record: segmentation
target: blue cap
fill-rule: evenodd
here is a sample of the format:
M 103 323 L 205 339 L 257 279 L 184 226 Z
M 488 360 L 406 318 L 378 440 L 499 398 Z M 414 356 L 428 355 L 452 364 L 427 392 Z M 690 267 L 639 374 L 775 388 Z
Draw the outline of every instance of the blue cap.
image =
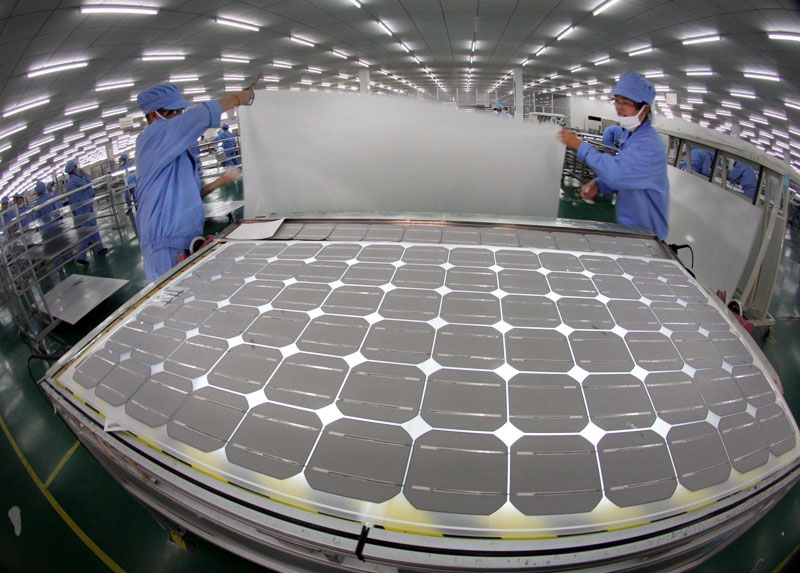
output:
M 15 193 L 12 198 L 16 200 L 17 199 L 24 199 L 23 195 L 18 193 Z
M 498 103 L 497 103 L 492 106 L 493 111 L 494 110 L 502 110 L 502 105 Z
M 119 159 L 122 160 L 127 161 L 128 159 L 128 155 L 124 153 L 120 155 Z
M 54 187 L 54 183 L 55 182 L 51 181 L 47 183 L 47 189 L 49 190 L 53 188 Z
M 652 106 L 656 93 L 654 86 L 641 75 L 634 73 L 627 72 L 620 75 L 619 81 L 615 87 L 611 92 L 611 95 L 619 95 L 627 98 L 635 102 L 642 102 L 648 105 Z
M 65 173 L 69 174 L 78 166 L 77 163 L 71 160 L 66 165 L 65 169 Z
M 157 85 L 140 92 L 137 97 L 137 103 L 140 109 L 146 114 L 154 110 L 162 109 L 173 110 L 184 109 L 192 104 L 183 98 L 179 89 L 175 84 L 167 83 Z
M 229 125 L 227 123 L 223 123 L 221 126 L 222 129 L 225 130 L 229 129 Z
M 41 181 L 37 181 L 35 187 L 35 191 L 39 193 L 45 192 L 46 188 L 45 183 Z
M 0 203 L 9 203 L 9 198 L 8 196 L 4 196 L 0 199 Z

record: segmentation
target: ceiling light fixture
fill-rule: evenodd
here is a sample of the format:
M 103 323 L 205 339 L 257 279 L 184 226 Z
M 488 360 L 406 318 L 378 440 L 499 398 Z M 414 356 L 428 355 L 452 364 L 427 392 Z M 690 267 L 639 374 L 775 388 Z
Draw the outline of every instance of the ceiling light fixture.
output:
M 110 83 L 99 84 L 95 87 L 95 91 L 107 91 L 127 87 L 132 87 L 134 84 L 134 82 L 129 80 L 125 80 L 127 81 L 109 82 Z
M 664 73 L 660 71 L 656 72 L 649 72 L 644 74 L 645 79 L 646 78 L 660 78 L 664 76 Z
M 704 94 L 708 93 L 706 88 L 696 87 L 690 87 L 686 89 L 688 90 L 687 91 L 691 93 L 697 93 Z
M 381 29 L 386 33 L 389 35 L 393 35 L 393 33 L 391 29 L 383 22 L 381 20 L 377 20 L 377 22 L 376 22 Z
M 27 73 L 27 77 L 31 78 L 51 73 L 54 73 L 66 70 L 84 67 L 88 66 L 88 61 L 76 61 L 67 63 L 52 65 L 38 67 L 31 70 Z
M 560 41 L 561 40 L 574 31 L 575 27 L 570 25 L 556 36 L 556 41 Z
M 243 90 L 241 89 L 243 89 L 241 85 L 227 85 L 223 88 L 225 92 L 238 92 Z
M 75 123 L 73 122 L 75 121 L 70 120 L 55 124 L 48 127 L 43 130 L 43 134 L 47 134 L 52 133 L 71 126 Z
M 235 56 L 223 56 L 219 59 L 224 62 L 239 63 L 249 64 L 251 60 L 246 58 Z
M 361 8 L 362 6 L 358 0 L 351 0 L 351 4 L 358 8 Z
M 538 56 L 542 53 L 547 49 L 547 45 L 543 45 L 535 51 L 533 55 L 534 55 L 534 57 Z
M 717 35 L 709 35 L 707 36 L 703 36 L 691 38 L 682 41 L 682 45 L 688 45 L 702 43 L 712 42 L 721 40 L 721 36 Z
M 128 108 L 116 108 L 108 110 L 107 110 L 101 113 L 101 117 L 103 118 L 112 116 L 117 115 L 125 114 L 128 112 Z
M 315 47 L 315 43 L 312 42 L 308 40 L 295 36 L 290 36 L 290 40 L 297 43 L 311 47 Z
M 724 107 L 732 109 L 740 110 L 742 109 L 741 105 L 737 102 L 733 102 L 725 100 L 723 100 L 721 104 L 722 107 Z
M 159 10 L 152 8 L 144 7 L 128 6 L 117 5 L 115 6 L 80 6 L 80 12 L 84 14 L 114 13 L 119 14 L 144 15 L 156 15 Z
M 283 68 L 287 69 L 291 69 L 293 66 L 290 64 L 286 62 L 280 61 L 273 61 L 272 64 L 273 67 Z
M 307 67 L 307 71 L 311 73 L 321 74 L 322 73 L 322 69 L 313 67 Z
M 41 99 L 30 101 L 15 107 L 9 109 L 3 112 L 2 117 L 8 117 L 39 106 L 44 105 L 50 102 L 50 98 L 41 98 Z
M 743 75 L 748 78 L 755 79 L 759 79 L 771 81 L 779 81 L 781 80 L 780 76 L 774 74 L 760 73 L 749 72 L 745 72 Z
M 574 67 L 570 69 L 569 68 L 570 73 L 575 73 L 583 69 L 583 67 L 582 65 L 578 65 Z
M 635 56 L 651 52 L 653 50 L 652 46 L 648 46 L 646 47 L 641 48 L 628 52 L 629 57 L 630 56 Z
M 204 93 L 206 92 L 206 88 L 202 87 L 194 87 L 183 90 L 184 95 L 185 94 L 189 94 Z
M 602 58 L 593 62 L 594 65 L 596 66 L 604 64 L 609 62 L 612 59 L 609 57 L 605 57 L 603 58 Z
M 800 34 L 795 34 L 789 33 L 780 32 L 776 33 L 768 33 L 769 39 L 778 40 L 783 40 L 796 41 L 800 42 Z
M 750 116 L 749 119 L 753 122 L 761 124 L 767 125 L 770 123 L 764 118 L 763 118 L 756 116 Z
M 776 111 L 770 110 L 764 110 L 763 113 L 767 116 L 772 117 L 783 120 L 783 121 L 787 121 L 788 119 L 786 115 Z
M 599 6 L 593 11 L 593 15 L 596 16 L 600 14 L 618 2 L 620 0 L 608 0 L 608 1 L 604 3 Z
M 235 27 L 252 31 L 258 31 L 261 29 L 259 27 L 253 24 L 246 22 L 229 18 L 216 17 L 215 22 L 219 24 Z
M 342 52 L 335 50 L 331 50 L 331 53 L 343 59 L 347 59 L 350 57 Z M 406 45 L 401 43 L 401 45 L 405 46 Z M 406 49 L 408 52 L 407 48 Z
M 239 75 L 224 75 L 223 78 L 224 81 L 244 81 L 246 77 Z
M 751 99 L 756 99 L 756 94 L 751 92 L 745 92 L 732 90 L 729 92 L 732 97 Z
M 181 60 L 185 60 L 185 55 L 181 54 L 146 54 L 141 57 L 141 61 L 162 61 Z
M 270 76 L 265 76 L 261 79 L 266 82 L 275 83 L 280 81 L 280 77 Z
M 196 81 L 198 80 L 198 75 L 184 75 L 182 76 L 172 76 L 168 79 L 170 83 L 176 83 Z
M 50 136 L 33 141 L 28 144 L 28 149 L 32 149 L 37 148 L 35 153 L 38 153 L 38 148 L 47 143 L 54 141 L 55 136 L 50 135 Z M 22 157 L 24 156 L 19 156 Z

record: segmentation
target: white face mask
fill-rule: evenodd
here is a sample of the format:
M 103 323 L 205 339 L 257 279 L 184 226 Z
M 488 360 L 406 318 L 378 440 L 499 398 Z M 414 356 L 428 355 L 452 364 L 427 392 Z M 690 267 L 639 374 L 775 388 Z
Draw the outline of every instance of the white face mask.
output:
M 633 116 L 621 116 L 617 115 L 617 120 L 622 128 L 629 131 L 633 131 L 641 125 L 642 121 L 640 118 L 640 116 L 643 110 L 637 114 Z

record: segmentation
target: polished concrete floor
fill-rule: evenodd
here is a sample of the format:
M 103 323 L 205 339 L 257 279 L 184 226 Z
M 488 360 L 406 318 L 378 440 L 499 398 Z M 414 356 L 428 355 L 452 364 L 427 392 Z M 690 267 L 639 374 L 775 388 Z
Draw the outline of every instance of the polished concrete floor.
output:
M 48 364 L 34 359 L 28 367 L 29 347 L 20 339 L 8 311 L 0 306 L 0 461 L 0 508 L 4 517 L 0 532 L 0 571 L 101 571 L 106 569 L 136 571 L 254 571 L 258 567 L 190 534 L 177 541 L 138 503 L 127 494 L 79 443 L 38 391 L 33 379 L 41 378 Z M 800 487 L 795 487 L 772 511 L 742 537 L 696 570 L 706 572 L 797 570 L 800 539 Z M 754 334 L 784 382 L 785 394 L 796 419 L 800 417 L 800 230 L 787 230 L 785 252 L 771 311 L 778 319 L 768 338 L 759 330 Z M 54 332 L 55 345 L 63 350 L 88 332 L 145 285 L 137 241 L 131 227 L 124 233 L 110 234 L 106 243 L 111 252 L 104 258 L 92 259 L 88 268 L 72 268 L 73 272 L 128 279 L 128 284 L 73 327 L 63 325 Z M 574 192 L 562 198 L 562 216 L 591 216 L 597 214 L 580 204 L 581 213 L 576 213 Z M 230 187 L 211 196 L 209 200 L 240 199 L 242 189 Z M 208 222 L 207 233 L 217 232 L 227 225 L 226 220 Z

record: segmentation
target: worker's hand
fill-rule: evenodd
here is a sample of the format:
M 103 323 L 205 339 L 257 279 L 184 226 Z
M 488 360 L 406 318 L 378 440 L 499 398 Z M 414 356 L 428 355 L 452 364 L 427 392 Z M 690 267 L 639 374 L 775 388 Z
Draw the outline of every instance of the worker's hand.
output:
M 220 183 L 223 185 L 231 183 L 241 179 L 242 175 L 242 171 L 240 167 L 233 167 L 227 169 L 220 177 Z
M 252 87 L 249 87 L 236 94 L 237 100 L 239 105 L 251 105 L 255 98 L 255 93 Z
M 561 129 L 557 136 L 558 140 L 563 143 L 568 147 L 574 149 L 578 148 L 583 141 L 578 137 L 571 131 L 566 129 Z
M 596 180 L 593 180 L 581 187 L 580 195 L 584 199 L 589 200 L 593 200 L 599 191 L 599 186 Z

